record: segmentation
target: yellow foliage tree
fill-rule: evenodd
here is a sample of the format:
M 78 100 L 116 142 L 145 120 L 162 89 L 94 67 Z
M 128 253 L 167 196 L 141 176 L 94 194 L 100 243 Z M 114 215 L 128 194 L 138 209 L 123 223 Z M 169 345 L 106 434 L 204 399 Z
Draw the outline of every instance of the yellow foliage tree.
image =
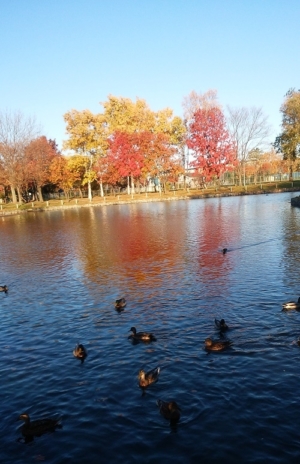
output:
M 67 125 L 66 130 L 69 136 L 68 140 L 64 142 L 64 149 L 70 149 L 83 156 L 85 161 L 85 174 L 83 177 L 82 184 L 88 184 L 88 198 L 92 200 L 91 183 L 96 178 L 96 174 L 93 169 L 93 165 L 96 157 L 105 155 L 107 147 L 107 127 L 103 115 L 99 114 L 95 115 L 89 110 L 78 111 L 74 109 L 64 115 L 64 119 Z

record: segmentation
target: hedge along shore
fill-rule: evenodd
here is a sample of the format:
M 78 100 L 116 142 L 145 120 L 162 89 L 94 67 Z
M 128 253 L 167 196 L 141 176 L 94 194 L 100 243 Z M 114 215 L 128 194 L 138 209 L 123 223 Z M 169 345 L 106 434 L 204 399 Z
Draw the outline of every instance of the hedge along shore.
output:
M 170 192 L 166 194 L 155 194 L 151 193 L 145 194 L 120 195 L 104 197 L 95 197 L 91 202 L 87 199 L 70 200 L 66 199 L 45 201 L 46 202 L 33 202 L 19 206 L 14 205 L 13 208 L 5 209 L 6 205 L 1 205 L 0 213 L 0 217 L 33 213 L 81 208 L 92 207 L 102 207 L 127 204 L 171 201 L 216 198 L 255 195 L 263 195 L 275 193 L 296 192 L 300 192 L 300 186 L 295 187 L 279 188 L 253 190 L 249 190 L 230 192 L 212 192 L 208 193 L 202 192 L 193 192 L 189 191 L 184 193 L 176 191 Z M 291 200 L 292 206 L 300 206 L 300 197 L 296 197 Z M 51 204 L 55 202 L 60 204 Z

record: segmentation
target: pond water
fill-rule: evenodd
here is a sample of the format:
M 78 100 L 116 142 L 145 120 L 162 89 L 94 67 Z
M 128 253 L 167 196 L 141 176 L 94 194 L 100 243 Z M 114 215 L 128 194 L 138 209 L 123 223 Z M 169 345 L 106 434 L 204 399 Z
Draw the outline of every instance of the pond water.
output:
M 300 350 L 297 341 L 300 336 L 300 311 L 282 312 L 281 302 L 298 299 L 300 292 L 300 209 L 290 207 L 290 198 L 296 194 L 282 194 L 124 205 L 38 213 L 0 218 L 0 283 L 9 285 L 9 293 L 0 293 L 1 330 L 0 339 L 2 393 L 1 397 L 0 448 L 1 463 L 30 463 L 44 460 L 50 463 L 116 462 L 129 463 L 200 463 L 264 463 L 298 463 L 300 458 L 299 406 L 298 389 Z M 24 444 L 18 415 L 28 412 L 32 420 L 47 417 L 61 417 L 63 427 Z M 215 318 L 224 318 L 230 327 L 226 335 L 234 344 L 223 352 L 206 353 L 203 341 L 208 337 L 221 338 L 213 323 Z M 158 413 L 157 399 L 176 400 L 181 409 L 181 419 L 175 428 Z M 157 366 L 161 368 L 159 380 L 143 393 L 138 386 L 139 369 L 149 370 Z M 152 332 L 156 337 L 156 342 L 133 344 L 128 337 L 131 326 Z M 88 356 L 83 363 L 73 357 L 72 351 L 78 341 L 88 349 Z M 118 313 L 114 307 L 115 298 L 126 297 L 127 305 L 124 311 Z M 223 256 L 224 246 L 229 251 Z

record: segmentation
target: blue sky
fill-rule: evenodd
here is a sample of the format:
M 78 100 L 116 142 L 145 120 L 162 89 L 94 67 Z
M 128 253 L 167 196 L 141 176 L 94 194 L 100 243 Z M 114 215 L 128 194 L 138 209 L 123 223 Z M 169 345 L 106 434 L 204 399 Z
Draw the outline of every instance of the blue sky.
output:
M 176 115 L 182 116 L 182 99 L 193 90 L 201 94 L 209 89 L 216 89 L 223 108 L 230 106 L 262 107 L 272 126 L 274 138 L 279 132 L 281 119 L 279 108 L 287 91 L 290 87 L 300 88 L 300 36 L 299 32 L 300 0 L 9 0 L 0 0 L 0 111 L 20 110 L 27 116 L 34 116 L 41 125 L 43 134 L 58 141 L 59 147 L 66 138 L 63 114 L 72 109 L 102 112 L 101 102 L 105 101 L 108 95 L 145 99 L 153 111 L 170 107 Z

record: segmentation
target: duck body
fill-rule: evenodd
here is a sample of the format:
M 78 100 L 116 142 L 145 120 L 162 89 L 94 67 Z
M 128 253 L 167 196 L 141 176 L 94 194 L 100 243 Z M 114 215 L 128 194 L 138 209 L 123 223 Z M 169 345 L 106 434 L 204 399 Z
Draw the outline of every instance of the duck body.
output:
M 133 333 L 128 337 L 135 340 L 140 341 L 148 342 L 152 341 L 156 341 L 156 340 L 155 336 L 151 333 L 145 332 L 137 332 L 135 327 L 131 327 L 130 331 Z
M 73 355 L 77 358 L 82 360 L 83 361 L 87 356 L 87 352 L 85 348 L 82 344 L 77 344 L 74 349 L 73 351 Z
M 231 346 L 232 344 L 233 343 L 229 340 L 217 340 L 215 341 L 210 338 L 207 338 L 205 341 L 205 349 L 209 351 L 221 351 Z
M 61 427 L 60 423 L 60 419 L 56 419 L 48 418 L 37 420 L 31 421 L 28 414 L 24 413 L 19 416 L 19 420 L 23 420 L 24 422 L 21 429 L 23 437 L 29 437 L 40 436 L 46 433 L 50 432 L 54 432 L 56 428 Z
M 175 424 L 179 421 L 180 417 L 180 413 L 181 409 L 175 401 L 166 402 L 158 399 L 157 404 L 158 406 L 161 414 L 165 419 L 169 420 L 171 425 Z
M 0 286 L 0 292 L 4 292 L 7 293 L 8 289 L 8 288 L 5 284 L 4 286 Z
M 226 332 L 224 331 L 228 330 L 228 325 L 226 324 L 224 319 L 218 320 L 219 319 L 215 319 L 215 324 L 216 328 L 222 332 Z
M 287 311 L 288 310 L 300 310 L 300 297 L 299 297 L 297 302 L 290 301 L 290 302 L 283 303 L 282 306 L 283 310 Z
M 153 369 L 146 373 L 144 370 L 140 370 L 138 375 L 139 383 L 140 388 L 146 388 L 150 385 L 156 382 L 158 379 L 160 371 L 160 367 L 157 367 Z
M 126 302 L 125 298 L 120 298 L 122 299 L 117 299 L 115 302 L 115 308 L 121 310 L 125 308 L 126 306 Z

